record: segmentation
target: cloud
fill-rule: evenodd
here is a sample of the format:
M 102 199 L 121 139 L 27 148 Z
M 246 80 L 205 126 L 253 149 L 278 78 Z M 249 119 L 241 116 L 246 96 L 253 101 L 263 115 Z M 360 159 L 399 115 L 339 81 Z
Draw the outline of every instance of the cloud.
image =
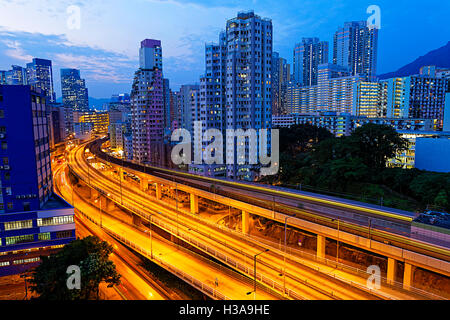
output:
M 96 54 L 86 55 L 76 55 L 65 53 L 58 53 L 54 55 L 54 60 L 56 64 L 63 65 L 68 68 L 72 68 L 81 69 L 87 78 L 94 81 L 106 82 L 123 83 L 129 83 L 132 74 L 124 74 L 123 70 L 132 70 L 134 64 L 122 57 L 114 56 L 100 56 Z
M 25 53 L 25 52 L 21 46 L 20 42 L 16 40 L 11 40 L 5 39 L 7 40 L 2 40 L 2 41 L 6 46 L 8 49 L 4 51 L 5 55 L 17 60 L 29 62 L 32 58 L 32 56 Z

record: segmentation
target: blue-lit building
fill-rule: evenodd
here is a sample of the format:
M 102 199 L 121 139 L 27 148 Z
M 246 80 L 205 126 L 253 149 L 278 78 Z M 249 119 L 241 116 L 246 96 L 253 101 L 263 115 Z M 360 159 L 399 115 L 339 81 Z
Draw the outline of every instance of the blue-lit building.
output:
M 291 80 L 290 73 L 290 64 L 288 64 L 286 59 L 280 57 L 278 52 L 272 52 L 272 72 L 271 76 L 272 94 L 272 115 L 279 115 L 285 113 L 286 101 L 286 93 L 288 84 Z
M 56 102 L 56 95 L 54 89 L 53 81 L 52 62 L 51 60 L 44 59 L 34 58 L 31 63 L 28 63 L 26 68 L 27 76 L 27 84 L 32 85 L 46 91 L 47 102 Z
M 46 114 L 47 102 L 46 91 L 32 86 L 18 85 L 0 85 L 0 187 L 0 276 L 18 273 L 22 272 L 37 265 L 42 255 L 47 255 L 75 239 L 74 210 L 70 205 L 53 193 L 53 184 L 50 155 L 48 119 Z
M 318 84 L 318 77 L 319 73 L 318 66 L 322 64 L 326 64 L 329 62 L 328 53 L 329 46 L 327 41 L 321 41 L 317 38 L 303 38 L 301 42 L 295 45 L 294 50 L 293 64 L 294 66 L 294 80 L 297 85 L 302 86 L 312 86 Z
M 343 27 L 339 27 L 334 36 L 333 57 L 333 63 L 348 68 L 352 76 L 359 75 L 370 81 L 375 80 L 377 73 L 378 37 L 378 28 L 369 26 L 368 25 L 367 21 L 355 21 L 351 22 L 346 22 Z
M 5 72 L 5 83 L 11 85 L 26 85 L 27 83 L 27 69 L 17 65 L 12 65 L 12 69 L 8 71 Z
M 61 81 L 62 99 L 64 107 L 66 110 L 66 132 L 68 136 L 74 132 L 74 123 L 73 112 L 89 112 L 88 90 L 85 83 L 85 80 L 81 78 L 79 70 L 75 69 L 61 69 Z

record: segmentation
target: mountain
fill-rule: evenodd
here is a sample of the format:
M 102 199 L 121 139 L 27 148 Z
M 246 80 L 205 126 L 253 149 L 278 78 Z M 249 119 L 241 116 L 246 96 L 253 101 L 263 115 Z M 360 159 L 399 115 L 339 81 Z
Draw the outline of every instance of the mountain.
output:
M 419 74 L 421 67 L 433 65 L 437 67 L 446 68 L 450 68 L 450 41 L 446 45 L 438 49 L 432 51 L 423 56 L 420 57 L 411 63 L 406 65 L 394 72 L 384 74 L 379 76 L 380 79 L 386 79 L 396 77 L 403 77 L 412 75 Z
M 98 110 L 107 110 L 107 108 L 103 106 L 109 103 L 111 99 L 109 98 L 95 98 L 89 97 L 89 104 L 90 108 L 94 108 Z

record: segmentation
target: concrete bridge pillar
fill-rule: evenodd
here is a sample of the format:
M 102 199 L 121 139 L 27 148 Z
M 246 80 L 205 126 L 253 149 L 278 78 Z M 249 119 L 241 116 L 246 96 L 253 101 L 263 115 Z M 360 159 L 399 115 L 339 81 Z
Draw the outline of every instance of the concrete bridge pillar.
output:
M 317 257 L 322 259 L 326 258 L 325 257 L 326 239 L 327 238 L 321 235 L 317 235 Z
M 242 211 L 242 233 L 248 234 L 249 232 L 249 213 L 245 211 Z
M 199 212 L 199 208 L 198 197 L 197 195 L 191 193 L 190 196 L 190 207 L 191 213 L 196 214 L 200 213 Z
M 162 192 L 161 188 L 162 188 L 160 183 L 156 183 L 156 196 L 157 200 L 161 200 L 162 198 Z
M 148 189 L 148 180 L 144 178 L 141 177 L 140 180 L 140 187 L 142 191 L 147 191 Z
M 387 280 L 388 284 L 394 284 L 397 270 L 397 262 L 395 259 L 389 258 L 388 257 L 387 274 Z
M 415 268 L 413 265 L 406 263 L 405 262 L 404 269 L 403 288 L 407 290 L 409 290 L 412 285 L 413 281 L 414 270 Z

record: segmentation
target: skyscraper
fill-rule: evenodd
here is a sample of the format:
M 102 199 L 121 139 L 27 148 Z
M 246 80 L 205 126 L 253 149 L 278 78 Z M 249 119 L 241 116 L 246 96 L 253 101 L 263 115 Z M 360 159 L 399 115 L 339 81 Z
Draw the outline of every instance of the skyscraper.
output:
M 378 35 L 378 29 L 375 27 L 367 25 L 367 21 L 361 21 L 357 22 L 346 22 L 343 27 L 339 27 L 334 36 L 333 63 L 342 66 L 347 67 L 351 74 L 366 77 L 367 80 L 371 81 L 376 78 L 377 70 Z
M 32 62 L 27 64 L 27 69 L 26 67 L 27 75 L 27 81 L 29 85 L 33 85 L 46 91 L 47 101 L 52 102 L 56 102 L 56 96 L 54 90 L 53 82 L 52 63 L 50 60 L 34 58 Z
M 140 67 L 135 73 L 131 94 L 132 131 L 133 151 L 133 160 L 143 163 L 161 164 L 163 160 L 163 148 L 165 109 L 163 91 L 162 52 L 161 41 L 157 40 L 147 39 L 142 41 L 139 53 L 140 55 Z
M 297 84 L 301 86 L 309 86 L 316 85 L 318 81 L 318 66 L 329 62 L 328 54 L 329 48 L 328 42 L 319 40 L 318 38 L 303 38 L 301 42 L 295 45 L 294 52 L 294 79 Z
M 62 99 L 64 107 L 66 110 L 66 126 L 67 134 L 70 135 L 73 131 L 74 120 L 73 117 L 73 112 L 88 112 L 89 110 L 88 90 L 86 87 L 85 80 L 80 78 L 80 71 L 76 69 L 61 69 L 61 79 Z

